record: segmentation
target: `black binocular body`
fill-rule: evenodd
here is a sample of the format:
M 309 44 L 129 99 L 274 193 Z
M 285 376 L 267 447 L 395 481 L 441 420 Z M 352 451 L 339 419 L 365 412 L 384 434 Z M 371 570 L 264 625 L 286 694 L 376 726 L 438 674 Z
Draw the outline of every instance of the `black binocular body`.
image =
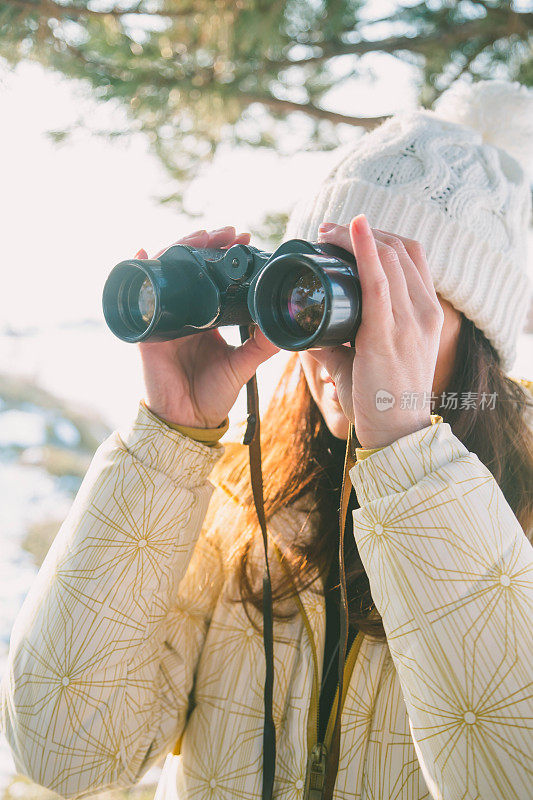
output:
M 237 244 L 227 249 L 199 249 L 180 244 L 171 246 L 157 259 L 123 261 L 113 268 L 106 281 L 103 292 L 103 310 L 106 323 L 116 336 L 126 342 L 167 341 L 223 326 L 257 324 L 269 340 L 282 349 L 295 351 L 309 348 L 342 344 L 354 338 L 361 319 L 361 292 L 354 255 L 338 246 L 293 239 L 283 243 L 271 254 L 250 246 Z

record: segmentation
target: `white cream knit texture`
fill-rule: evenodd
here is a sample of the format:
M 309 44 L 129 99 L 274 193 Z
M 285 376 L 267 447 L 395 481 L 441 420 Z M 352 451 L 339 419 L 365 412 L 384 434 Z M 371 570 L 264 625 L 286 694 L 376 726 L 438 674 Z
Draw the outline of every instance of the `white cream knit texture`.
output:
M 527 178 L 519 163 L 500 148 L 484 143 L 481 133 L 471 128 L 441 119 L 432 111 L 417 110 L 396 115 L 360 139 L 352 151 L 343 157 L 313 196 L 304 198 L 293 209 L 284 238 L 300 238 L 316 241 L 319 223 L 326 221 L 347 224 L 357 214 L 364 213 L 373 227 L 419 241 L 425 249 L 437 292 L 476 324 L 498 351 L 504 369 L 510 370 L 515 359 L 517 338 L 523 326 L 529 305 L 530 287 L 527 272 L 527 229 L 531 215 L 531 194 Z

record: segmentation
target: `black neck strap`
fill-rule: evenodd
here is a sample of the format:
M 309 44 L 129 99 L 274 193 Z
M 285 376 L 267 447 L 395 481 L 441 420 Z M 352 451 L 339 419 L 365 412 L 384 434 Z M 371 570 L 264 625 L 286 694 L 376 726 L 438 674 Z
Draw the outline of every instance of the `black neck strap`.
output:
M 266 667 L 264 693 L 263 767 L 262 800 L 272 800 L 276 760 L 276 734 L 273 716 L 273 694 L 274 674 L 272 589 L 268 558 L 268 536 L 264 503 L 260 435 L 260 423 L 257 380 L 255 374 L 247 384 L 247 425 L 243 441 L 249 448 L 249 462 L 252 492 L 257 516 L 262 534 L 265 558 L 265 567 L 263 579 L 263 637 Z M 354 427 L 350 422 L 346 448 L 339 519 L 340 532 L 339 539 L 340 613 L 340 639 L 338 700 L 335 721 L 328 760 L 322 800 L 331 800 L 338 769 L 340 746 L 340 727 L 342 708 L 344 669 L 348 637 L 348 610 L 344 555 L 344 534 L 348 505 L 352 487 L 349 472 L 355 462 Z M 241 342 L 246 341 L 251 336 L 252 326 L 240 326 Z
M 273 693 L 274 671 L 273 636 L 273 613 L 271 580 L 268 557 L 268 538 L 264 503 L 260 436 L 260 424 L 257 380 L 255 374 L 247 384 L 247 426 L 243 443 L 249 447 L 249 460 L 252 492 L 257 516 L 262 534 L 265 558 L 265 567 L 263 579 L 263 637 L 266 667 L 264 694 L 263 763 L 263 775 L 262 800 L 272 800 L 276 758 L 276 734 L 273 716 Z M 241 341 L 244 342 L 251 334 L 251 329 L 245 326 L 240 326 Z

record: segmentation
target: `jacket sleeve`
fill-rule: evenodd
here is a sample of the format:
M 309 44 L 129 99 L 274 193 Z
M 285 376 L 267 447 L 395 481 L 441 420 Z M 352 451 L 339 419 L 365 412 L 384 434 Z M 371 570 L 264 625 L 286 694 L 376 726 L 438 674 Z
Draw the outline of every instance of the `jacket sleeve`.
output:
M 213 488 L 206 478 L 224 450 L 198 443 L 169 428 L 141 405 L 135 422 L 123 432 L 116 431 L 98 448 L 75 500 L 25 600 L 12 631 L 7 669 L 1 687 L 2 726 L 13 753 L 16 769 L 64 797 L 75 797 L 107 787 L 133 785 L 154 762 L 170 751 L 184 728 L 196 664 L 220 583 L 221 564 L 215 545 L 200 533 Z
M 356 464 L 350 472 L 360 506 L 354 513 L 354 536 L 367 573 L 376 608 L 381 614 L 391 655 L 401 684 L 417 756 L 431 796 L 436 800 L 523 800 L 531 796 L 533 758 L 531 728 L 533 713 L 532 689 L 533 671 L 531 617 L 533 602 L 533 549 L 491 473 L 453 434 L 448 423 L 440 423 L 404 437 Z
M 216 428 L 201 428 L 181 425 L 167 421 L 164 424 L 188 437 L 205 444 L 209 446 L 213 446 L 228 432 L 230 423 L 227 416 L 224 421 Z M 144 401 L 140 402 L 145 405 Z

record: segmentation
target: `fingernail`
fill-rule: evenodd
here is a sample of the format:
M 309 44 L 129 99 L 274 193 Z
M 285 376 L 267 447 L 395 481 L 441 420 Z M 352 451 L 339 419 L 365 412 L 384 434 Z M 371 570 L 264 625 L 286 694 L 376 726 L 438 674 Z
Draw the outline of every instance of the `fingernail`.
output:
M 319 227 L 319 232 L 324 233 L 332 230 L 337 227 L 337 224 L 333 223 L 322 223 Z
M 139 259 L 148 259 L 148 256 L 146 252 L 142 247 L 136 254 L 134 257 L 134 258 Z
M 200 229 L 181 238 L 186 239 L 196 238 L 201 235 L 205 234 L 208 232 L 204 229 Z
M 371 229 L 367 219 L 364 214 L 360 214 L 352 220 L 352 224 L 356 232 L 362 234 L 366 234 L 371 233 Z

